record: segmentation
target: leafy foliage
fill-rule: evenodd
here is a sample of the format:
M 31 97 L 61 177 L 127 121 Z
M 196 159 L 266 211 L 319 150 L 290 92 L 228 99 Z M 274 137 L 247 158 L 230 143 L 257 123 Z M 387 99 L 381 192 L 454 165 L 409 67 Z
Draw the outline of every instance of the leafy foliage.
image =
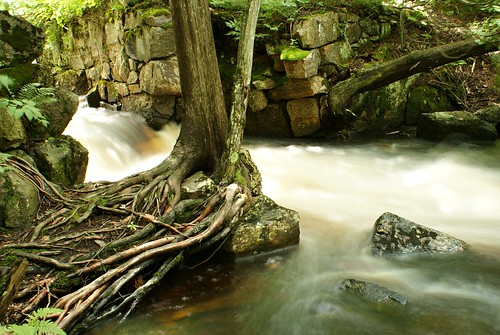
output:
M 24 324 L 20 325 L 9 325 L 5 327 L 0 326 L 0 330 L 2 334 L 13 335 L 65 335 L 67 334 L 52 321 L 46 319 L 53 314 L 60 313 L 62 310 L 54 308 L 43 308 L 39 309 L 28 316 Z
M 9 166 L 3 166 L 3 164 L 5 164 L 8 158 L 12 156 L 9 154 L 0 152 L 0 173 L 3 173 L 11 169 Z M 0 284 L 0 288 L 1 290 L 1 286 Z
M 9 90 L 13 83 L 12 79 L 4 75 L 0 75 L 0 88 L 2 87 L 6 88 L 12 98 L 0 98 L 0 109 L 5 109 L 10 115 L 20 119 L 24 116 L 30 121 L 34 120 L 40 122 L 46 127 L 48 126 L 48 121 L 37 106 L 44 103 L 48 103 L 56 101 L 54 97 L 54 89 L 41 87 L 41 85 L 36 83 L 27 84 L 22 87 L 15 93 Z

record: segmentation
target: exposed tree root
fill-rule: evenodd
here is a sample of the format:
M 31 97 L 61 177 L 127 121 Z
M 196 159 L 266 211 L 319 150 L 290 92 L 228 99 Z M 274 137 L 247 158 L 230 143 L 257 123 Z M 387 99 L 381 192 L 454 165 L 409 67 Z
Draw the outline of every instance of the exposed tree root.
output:
M 191 198 L 182 195 L 181 184 L 192 168 L 183 160 L 170 156 L 159 167 L 114 183 L 102 183 L 88 184 L 82 189 L 64 191 L 49 182 L 37 171 L 18 158 L 9 159 L 10 165 L 33 183 L 39 190 L 43 201 L 50 209 L 41 215 L 32 229 L 21 234 L 22 238 L 0 246 L 0 253 L 28 260 L 33 272 L 43 276 L 42 280 L 27 276 L 16 298 L 24 303 L 23 312 L 29 312 L 35 308 L 48 306 L 60 308 L 62 312 L 56 316 L 59 326 L 71 333 L 118 313 L 127 307 L 129 311 L 174 267 L 187 255 L 222 243 L 250 199 L 249 194 L 236 184 L 218 188 L 213 194 Z M 141 278 L 143 285 L 137 285 L 137 278 Z

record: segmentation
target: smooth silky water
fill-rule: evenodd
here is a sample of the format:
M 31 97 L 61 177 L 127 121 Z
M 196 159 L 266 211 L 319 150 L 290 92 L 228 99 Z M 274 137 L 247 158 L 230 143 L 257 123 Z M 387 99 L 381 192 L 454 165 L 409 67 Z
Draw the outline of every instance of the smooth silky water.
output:
M 500 334 L 500 146 L 487 146 L 435 144 L 413 140 L 381 140 L 364 143 L 336 145 L 293 142 L 249 141 L 245 144 L 263 176 L 263 192 L 283 206 L 297 210 L 301 217 L 301 240 L 299 246 L 272 253 L 230 261 L 210 260 L 193 269 L 169 274 L 163 284 L 123 321 L 113 320 L 92 330 L 87 334 L 211 334 L 274 334 L 278 335 L 305 334 Z M 178 133 L 177 127 L 171 125 L 159 132 L 150 131 L 139 118 L 82 107 L 66 132 L 82 140 L 92 154 L 89 180 L 116 179 L 159 163 L 172 146 Z M 469 243 L 472 251 L 466 255 L 429 257 L 415 256 L 388 258 L 371 256 L 367 250 L 374 221 L 386 211 L 452 235 Z M 407 297 L 406 306 L 389 306 L 373 303 L 338 289 L 340 282 L 346 277 L 378 283 Z M 86 142 L 84 134 L 93 140 Z

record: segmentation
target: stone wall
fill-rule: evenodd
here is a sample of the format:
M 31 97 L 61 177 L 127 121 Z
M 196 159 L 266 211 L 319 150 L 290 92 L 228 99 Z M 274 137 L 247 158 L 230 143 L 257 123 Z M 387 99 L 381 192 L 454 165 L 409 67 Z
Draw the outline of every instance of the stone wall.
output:
M 315 135 L 322 131 L 339 131 L 346 126 L 337 124 L 328 113 L 326 106 L 326 96 L 332 84 L 349 75 L 348 70 L 354 61 L 368 50 L 378 50 L 383 54 L 383 41 L 390 37 L 393 28 L 389 17 L 372 16 L 364 18 L 351 13 L 330 11 L 309 16 L 293 22 L 290 36 L 283 38 L 284 42 L 278 45 L 266 45 L 266 54 L 254 56 L 259 63 L 254 65 L 253 90 L 247 116 L 247 134 L 252 135 L 283 137 L 301 137 Z M 141 113 L 152 127 L 159 128 L 170 119 L 178 116 L 182 111 L 180 82 L 170 15 L 168 9 L 158 9 L 121 13 L 115 12 L 110 19 L 91 13 L 77 21 L 61 38 L 61 42 L 46 59 L 65 70 L 58 76 L 60 84 L 83 94 L 93 91 L 99 100 L 118 105 L 124 110 Z M 405 123 L 407 98 L 417 81 L 412 80 L 390 85 L 372 94 L 364 94 L 353 100 L 353 107 L 356 111 L 356 120 L 349 127 L 359 132 L 382 131 L 392 130 Z M 430 110 L 419 110 L 412 107 L 410 118 L 414 124 L 421 112 Z M 228 50 L 218 50 L 220 55 Z M 219 39 L 228 36 L 215 36 Z M 220 57 L 227 60 L 232 57 Z
M 88 94 L 95 91 L 101 101 L 120 106 L 122 109 L 143 114 L 152 127 L 159 127 L 164 124 L 173 116 L 176 102 L 181 93 L 177 60 L 175 54 L 175 46 L 170 15 L 167 9 L 159 9 L 140 12 L 114 13 L 111 17 L 96 13 L 89 13 L 69 27 L 68 31 L 60 38 L 59 43 L 46 53 L 44 60 L 64 70 L 57 77 L 60 85 L 68 88 L 79 94 Z

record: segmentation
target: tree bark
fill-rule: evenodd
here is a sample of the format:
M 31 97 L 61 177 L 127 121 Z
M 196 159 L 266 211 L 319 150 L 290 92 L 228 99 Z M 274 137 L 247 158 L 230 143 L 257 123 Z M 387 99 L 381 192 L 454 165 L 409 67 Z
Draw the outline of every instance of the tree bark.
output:
M 257 24 L 261 0 L 248 0 L 247 12 L 243 20 L 240 38 L 238 47 L 237 64 L 236 71 L 234 77 L 234 87 L 232 95 L 232 101 L 230 117 L 230 131 L 226 143 L 226 148 L 222 160 L 223 164 L 222 171 L 224 172 L 223 183 L 228 184 L 232 182 L 235 176 L 237 168 L 240 162 L 240 152 L 246 120 L 246 111 L 248 104 L 253 61 L 255 33 Z
M 489 43 L 479 44 L 473 39 L 455 42 L 425 50 L 414 51 L 404 56 L 360 71 L 350 78 L 335 85 L 330 91 L 328 95 L 328 99 L 329 109 L 332 114 L 344 118 L 349 117 L 350 113 L 346 111 L 347 104 L 354 95 L 366 91 L 376 89 L 418 73 L 424 72 L 442 65 L 475 56 L 498 50 L 498 43 Z
M 28 261 L 22 260 L 16 267 L 12 269 L 8 275 L 8 280 L 5 289 L 0 297 L 0 322 L 3 321 L 8 308 L 12 301 L 19 288 L 27 270 L 28 265 Z
M 228 129 L 228 121 L 220 77 L 209 8 L 208 0 L 175 0 L 170 1 L 179 67 L 182 95 L 185 112 L 180 134 L 172 155 L 191 156 L 196 156 L 196 168 L 204 169 L 213 172 L 218 167 L 225 145 Z

